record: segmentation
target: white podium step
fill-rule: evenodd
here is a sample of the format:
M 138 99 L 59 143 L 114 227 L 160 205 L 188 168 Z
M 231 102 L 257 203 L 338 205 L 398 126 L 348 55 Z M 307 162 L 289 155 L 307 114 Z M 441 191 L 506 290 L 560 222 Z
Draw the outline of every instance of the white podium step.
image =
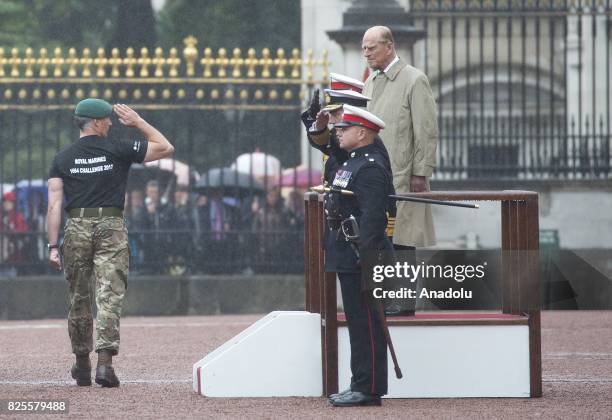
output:
M 195 392 L 207 397 L 247 397 L 322 396 L 321 321 L 320 315 L 301 311 L 274 311 L 261 319 L 193 365 L 193 388 Z
M 479 325 L 427 326 L 408 325 L 390 327 L 390 332 L 403 375 L 403 379 L 396 379 L 391 357 L 388 353 L 388 370 L 389 386 L 386 398 L 447 398 L 470 397 L 530 397 L 529 346 L 529 333 L 527 325 Z M 338 365 L 339 389 L 346 389 L 350 383 L 350 348 L 347 327 L 339 327 L 338 332 Z

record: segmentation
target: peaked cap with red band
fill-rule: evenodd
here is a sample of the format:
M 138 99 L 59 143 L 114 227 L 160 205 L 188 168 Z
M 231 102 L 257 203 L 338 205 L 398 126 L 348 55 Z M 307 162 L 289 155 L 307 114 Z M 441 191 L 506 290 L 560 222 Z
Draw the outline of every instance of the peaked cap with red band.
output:
M 370 112 L 360 108 L 349 105 L 343 105 L 344 110 L 342 120 L 341 122 L 334 125 L 335 127 L 361 126 L 372 130 L 377 133 L 381 130 L 385 128 L 385 123 L 379 118 Z
M 356 79 L 343 75 L 336 73 L 330 73 L 330 88 L 333 90 L 350 90 L 362 93 L 364 87 L 364 83 Z
M 325 104 L 324 111 L 332 111 L 340 108 L 345 104 L 365 108 L 370 98 L 356 91 L 348 90 L 340 90 L 324 89 L 325 95 Z

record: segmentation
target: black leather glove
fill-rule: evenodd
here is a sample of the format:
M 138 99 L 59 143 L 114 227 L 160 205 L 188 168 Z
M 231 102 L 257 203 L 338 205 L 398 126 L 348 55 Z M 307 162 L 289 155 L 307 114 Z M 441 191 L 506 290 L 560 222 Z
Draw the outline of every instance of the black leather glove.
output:
M 315 118 L 321 109 L 321 107 L 319 99 L 319 89 L 316 89 L 313 94 L 309 107 L 307 111 L 310 117 Z

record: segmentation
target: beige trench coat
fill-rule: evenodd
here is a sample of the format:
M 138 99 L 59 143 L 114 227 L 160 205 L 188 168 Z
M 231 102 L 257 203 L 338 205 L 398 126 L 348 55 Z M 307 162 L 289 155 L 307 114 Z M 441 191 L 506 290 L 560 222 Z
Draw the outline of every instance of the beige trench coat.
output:
M 410 179 L 412 175 L 427 177 L 428 184 L 436 163 L 436 153 L 438 132 L 437 121 L 437 107 L 426 75 L 419 70 L 400 60 L 386 73 L 373 72 L 365 83 L 363 94 L 371 98 L 368 104 L 368 110 L 386 122 L 386 128 L 379 133 L 389 153 L 393 175 L 393 183 L 397 194 L 410 193 Z M 435 244 L 435 233 L 430 205 L 406 202 L 398 202 L 394 238 L 394 243 L 407 246 L 430 246 Z

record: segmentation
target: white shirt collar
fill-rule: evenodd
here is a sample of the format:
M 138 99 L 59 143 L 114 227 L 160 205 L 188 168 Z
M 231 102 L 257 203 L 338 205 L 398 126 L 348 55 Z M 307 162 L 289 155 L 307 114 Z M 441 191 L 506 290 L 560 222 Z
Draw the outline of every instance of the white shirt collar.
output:
M 396 55 L 394 59 L 391 62 L 383 71 L 383 73 L 387 73 L 393 65 L 399 61 L 399 57 Z

